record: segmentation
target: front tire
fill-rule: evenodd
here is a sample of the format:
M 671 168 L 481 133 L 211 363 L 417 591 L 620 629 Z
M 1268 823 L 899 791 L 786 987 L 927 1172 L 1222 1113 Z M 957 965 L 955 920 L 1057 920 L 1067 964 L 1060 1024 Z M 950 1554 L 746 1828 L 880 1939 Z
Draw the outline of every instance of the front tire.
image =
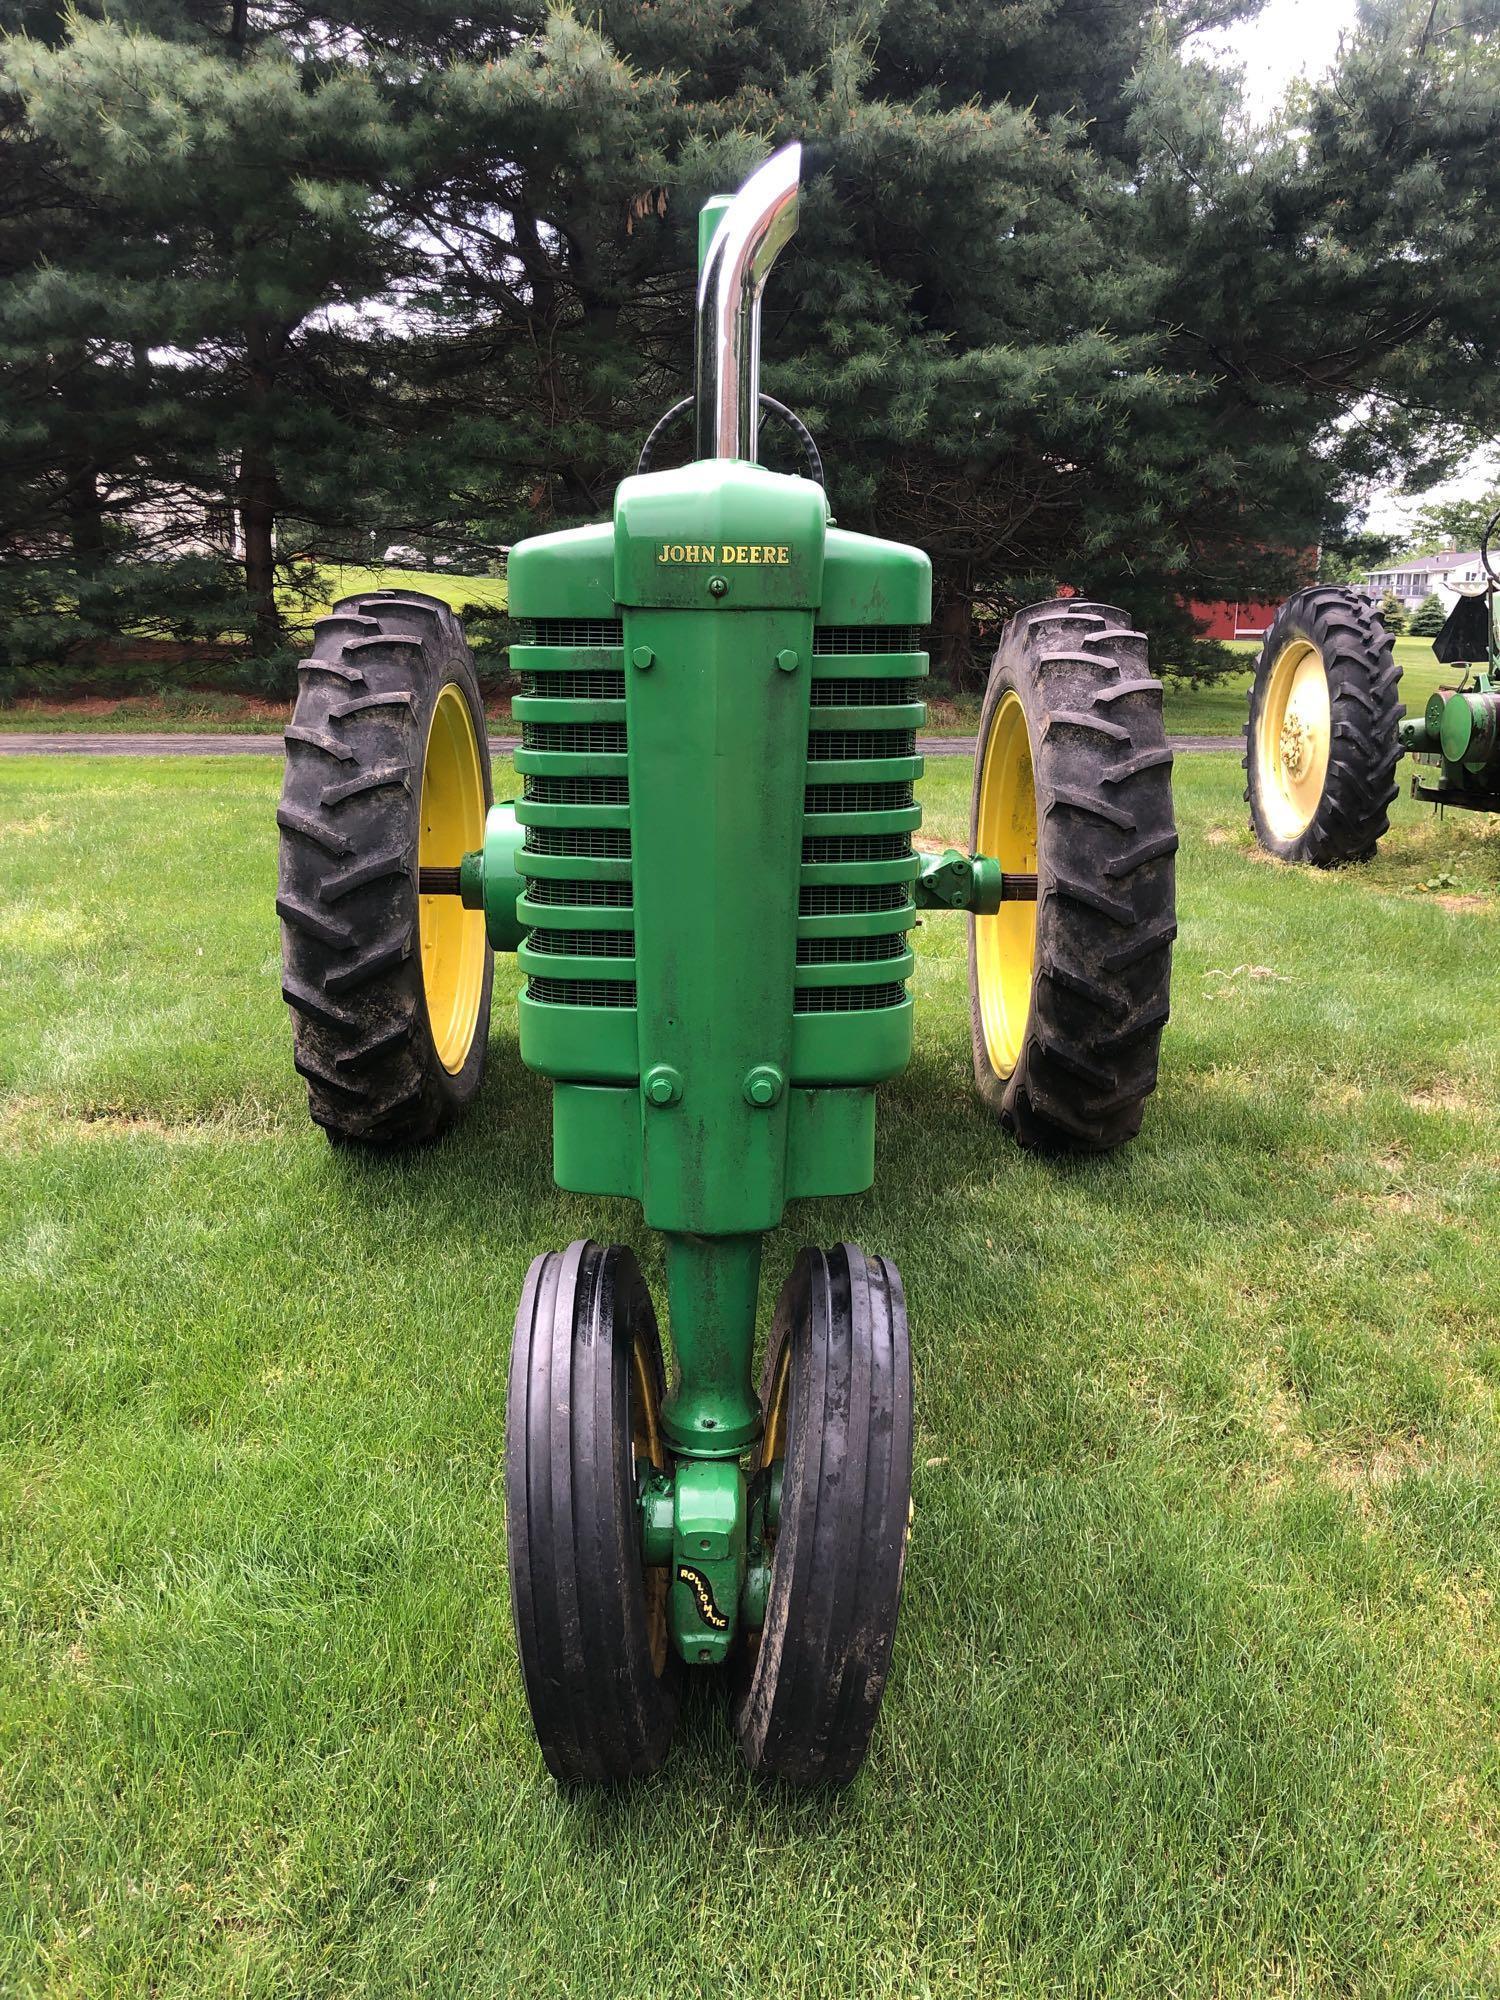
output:
M 667 1570 L 643 1565 L 636 1479 L 646 1466 L 667 1469 L 660 1415 L 664 1375 L 655 1318 L 635 1257 L 627 1248 L 580 1241 L 533 1260 L 517 1312 L 508 1385 L 506 1453 L 507 1532 L 512 1610 L 528 1704 L 546 1765 L 560 1783 L 595 1784 L 636 1778 L 658 1769 L 670 1745 L 677 1712 L 679 1669 L 667 1628 Z
M 763 1466 L 782 1465 L 780 1510 L 764 1626 L 748 1640 L 741 1662 L 732 1718 L 742 1753 L 753 1772 L 801 1786 L 848 1784 L 864 1760 L 880 1708 L 897 1620 L 909 1525 L 912 1458 L 911 1363 L 904 1296 L 895 1264 L 840 1244 L 801 1252 L 778 1301 L 763 1379 Z
M 1398 722 L 1406 710 L 1399 699 L 1400 668 L 1394 657 L 1392 638 L 1367 598 L 1340 586 L 1316 586 L 1293 595 L 1266 634 L 1249 697 L 1245 764 L 1252 825 L 1260 845 L 1282 861 L 1328 868 L 1370 858 L 1389 824 L 1388 807 L 1397 795 Z
M 310 1116 L 334 1141 L 386 1148 L 430 1141 L 453 1124 L 477 1094 L 484 1066 L 494 968 L 482 912 L 465 910 L 456 896 L 420 894 L 419 869 L 456 866 L 465 852 L 480 848 L 493 789 L 484 716 L 473 663 L 457 617 L 442 601 L 410 593 L 374 592 L 342 600 L 317 626 L 312 654 L 299 664 L 299 697 L 286 737 L 277 907 L 282 927 L 284 996 L 291 1010 L 295 1066 L 307 1083 Z
M 1156 1078 L 1161 1034 L 1168 1017 L 1171 947 L 1176 934 L 1173 856 L 1177 848 L 1160 685 L 1147 671 L 1146 642 L 1112 606 L 1060 599 L 1023 610 L 1009 623 L 992 665 L 977 736 L 971 823 L 972 850 L 999 861 L 1004 872 L 1037 875 L 1036 901 L 1004 902 L 997 913 L 970 918 L 969 967 L 973 1069 L 980 1098 L 1024 1146 L 1055 1152 L 1108 1152 L 1136 1134 Z

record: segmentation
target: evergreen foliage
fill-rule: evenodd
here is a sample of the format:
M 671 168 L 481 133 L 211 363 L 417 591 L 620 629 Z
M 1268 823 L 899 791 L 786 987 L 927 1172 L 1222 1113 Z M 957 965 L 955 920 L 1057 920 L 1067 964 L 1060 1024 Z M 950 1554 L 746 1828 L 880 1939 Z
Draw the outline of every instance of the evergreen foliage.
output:
M 1422 599 L 1411 615 L 1407 629 L 1412 636 L 1435 638 L 1443 627 L 1446 615 L 1440 599 L 1435 593 L 1430 593 Z
M 1389 590 L 1382 596 L 1378 609 L 1381 620 L 1389 632 L 1394 635 L 1401 635 L 1407 628 L 1407 613 L 1402 600 Z
M 240 635 L 269 663 L 284 644 L 274 586 L 330 555 L 366 561 L 411 542 L 481 567 L 521 534 L 598 516 L 656 414 L 688 385 L 696 208 L 789 136 L 810 147 L 803 220 L 767 301 L 766 386 L 801 410 L 822 443 L 841 522 L 917 541 L 935 556 L 941 661 L 962 675 L 982 634 L 1018 603 L 1065 586 L 1118 602 L 1189 662 L 1186 598 L 1276 597 L 1306 574 L 1312 549 L 1346 538 L 1351 496 L 1373 480 L 1435 478 L 1494 428 L 1500 372 L 1500 241 L 1488 225 L 1490 165 L 1500 131 L 1499 0 L 1367 0 L 1331 81 L 1301 88 L 1269 129 L 1248 124 L 1233 81 L 1192 55 L 1192 31 L 1254 12 L 1254 0 L 1172 0 L 1164 7 L 1015 0 L 833 9 L 807 0 L 607 4 L 587 15 L 479 1 L 458 16 L 427 1 L 124 0 L 86 13 L 0 1 L 0 454 L 0 673 L 90 650 L 109 634 Z

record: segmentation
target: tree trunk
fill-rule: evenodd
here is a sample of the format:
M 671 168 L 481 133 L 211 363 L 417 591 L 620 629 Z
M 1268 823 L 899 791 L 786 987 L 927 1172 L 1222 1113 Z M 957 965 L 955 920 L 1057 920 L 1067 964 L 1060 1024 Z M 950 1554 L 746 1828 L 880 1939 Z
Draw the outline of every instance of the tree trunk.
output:
M 68 465 L 64 504 L 72 553 L 79 568 L 90 569 L 97 567 L 105 553 L 104 511 L 100 494 L 97 467 L 87 460 Z
M 244 565 L 247 589 L 252 609 L 251 643 L 257 656 L 266 657 L 281 648 L 283 633 L 275 596 L 274 535 L 277 506 L 276 476 L 272 462 L 257 446 L 247 445 L 242 452 L 239 474 L 239 510 L 244 549 Z
M 937 676 L 956 692 L 961 692 L 973 666 L 973 630 L 972 599 L 969 591 L 946 581 L 942 585 L 935 635 Z

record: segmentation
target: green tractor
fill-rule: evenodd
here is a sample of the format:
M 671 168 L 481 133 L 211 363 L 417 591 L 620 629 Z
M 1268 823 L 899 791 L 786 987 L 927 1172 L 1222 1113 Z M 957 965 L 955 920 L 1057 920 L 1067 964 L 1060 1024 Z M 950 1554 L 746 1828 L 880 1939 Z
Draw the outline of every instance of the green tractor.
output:
M 1170 755 L 1142 638 L 1109 606 L 1060 600 L 1018 614 L 994 660 L 979 733 L 970 853 L 915 846 L 931 566 L 918 550 L 835 527 L 812 439 L 758 389 L 759 305 L 771 263 L 796 226 L 800 152 L 792 145 L 702 214 L 694 396 L 663 420 L 606 522 L 527 540 L 508 564 L 523 796 L 495 805 L 481 698 L 458 622 L 427 596 L 371 591 L 344 601 L 319 626 L 287 738 L 280 877 L 285 992 L 312 1116 L 337 1145 L 402 1148 L 446 1132 L 481 1086 L 497 949 L 518 954 L 520 1059 L 552 1082 L 554 1178 L 565 1190 L 634 1198 L 663 1239 L 666 1307 L 677 1377 L 668 1391 L 656 1310 L 632 1250 L 585 1240 L 535 1258 L 519 1303 L 509 1371 L 506 1470 L 511 1601 L 526 1693 L 546 1764 L 562 1782 L 600 1782 L 649 1773 L 667 1754 L 684 1672 L 727 1667 L 736 1736 L 752 1769 L 800 1784 L 843 1784 L 863 1761 L 887 1678 L 910 1520 L 913 1413 L 906 1301 L 895 1264 L 846 1242 L 801 1251 L 777 1296 L 758 1380 L 753 1372 L 763 1240 L 795 1196 L 858 1195 L 874 1180 L 875 1086 L 903 1070 L 913 1048 L 912 933 L 927 911 L 968 917 L 974 1066 L 981 1100 L 1022 1145 L 1105 1152 L 1134 1134 L 1155 1081 L 1175 930 Z M 761 412 L 789 420 L 804 472 L 776 473 L 756 463 Z M 682 416 L 696 427 L 690 463 L 649 470 L 664 426 Z
M 1497 513 L 1482 537 L 1483 585 L 1458 599 L 1432 648 L 1439 662 L 1463 667 L 1458 686 L 1433 693 L 1421 717 L 1407 717 L 1399 698 L 1400 673 L 1391 638 L 1367 596 L 1339 586 L 1316 586 L 1293 595 L 1267 632 L 1250 692 L 1245 763 L 1252 826 L 1261 845 L 1282 860 L 1328 868 L 1370 858 L 1388 825 L 1388 808 L 1397 795 L 1396 766 L 1403 751 L 1411 757 L 1411 796 L 1438 806 L 1500 811 L 1500 657 L 1496 648 L 1493 606 L 1500 580 L 1489 561 L 1489 540 L 1500 520 Z

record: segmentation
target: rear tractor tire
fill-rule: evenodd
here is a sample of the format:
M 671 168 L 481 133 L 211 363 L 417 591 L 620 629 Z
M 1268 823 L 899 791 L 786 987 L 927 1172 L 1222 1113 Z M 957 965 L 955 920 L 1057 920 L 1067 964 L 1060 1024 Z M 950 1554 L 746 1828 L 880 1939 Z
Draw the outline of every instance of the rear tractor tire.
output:
M 492 789 L 484 716 L 472 660 L 458 619 L 442 601 L 411 593 L 374 592 L 342 600 L 317 626 L 312 654 L 299 664 L 300 691 L 286 738 L 277 905 L 282 927 L 283 994 L 291 1011 L 295 1066 L 307 1082 L 310 1116 L 335 1141 L 388 1149 L 432 1140 L 453 1124 L 477 1094 L 484 1065 L 494 967 L 481 912 L 466 910 L 455 895 L 421 895 L 419 869 L 457 866 L 464 853 L 480 848 Z
M 1395 662 L 1391 637 L 1366 597 L 1341 587 L 1318 585 L 1291 597 L 1266 634 L 1249 697 L 1245 763 L 1252 827 L 1261 846 L 1283 861 L 1327 868 L 1370 858 L 1389 824 L 1388 807 L 1397 795 L 1398 722 L 1405 710 L 1399 699 L 1400 668 Z
M 1007 628 L 991 668 L 978 731 L 970 828 L 973 852 L 998 860 L 1005 874 L 1035 874 L 1036 901 L 1008 901 L 995 913 L 969 919 L 971 1045 L 976 1083 L 982 1101 L 1023 1146 L 1058 1154 L 1111 1151 L 1135 1135 L 1156 1080 L 1160 1038 L 1168 1017 L 1171 949 L 1176 932 L 1173 856 L 1177 848 L 1160 683 L 1148 673 L 1145 640 L 1116 608 L 1078 600 L 1058 600 L 1019 611 Z

